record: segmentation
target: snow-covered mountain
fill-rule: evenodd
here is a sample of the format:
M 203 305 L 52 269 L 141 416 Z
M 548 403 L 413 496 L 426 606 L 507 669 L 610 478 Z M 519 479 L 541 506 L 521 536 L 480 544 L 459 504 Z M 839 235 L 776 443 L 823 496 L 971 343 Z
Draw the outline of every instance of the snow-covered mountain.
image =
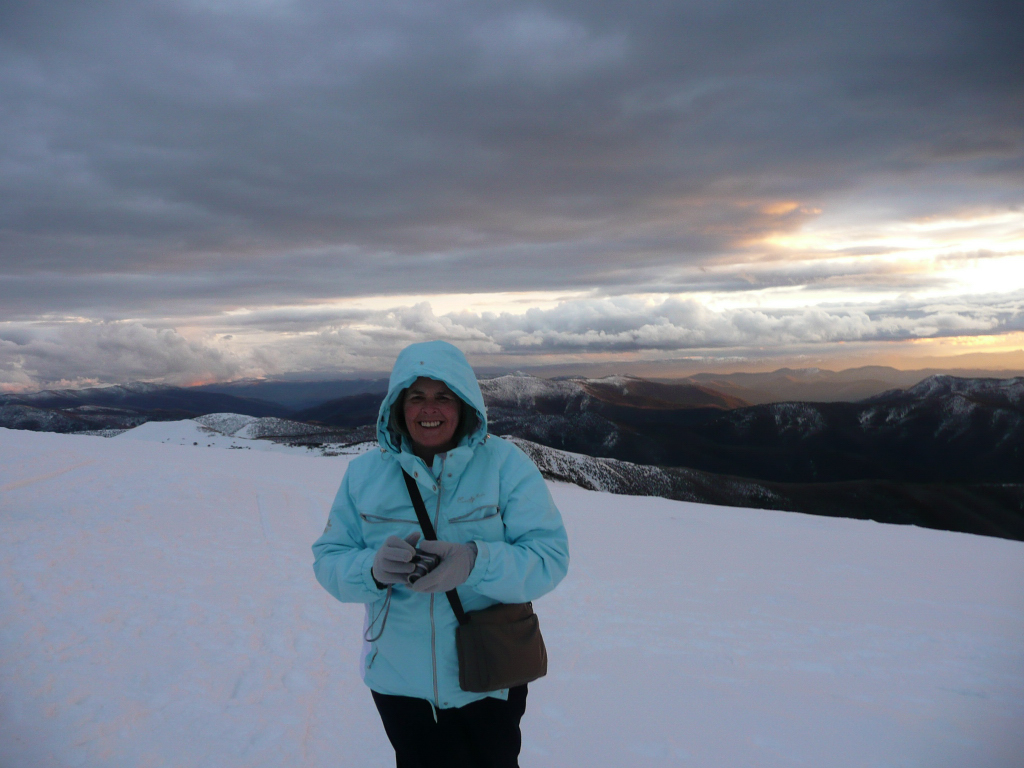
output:
M 628 377 L 552 380 L 519 374 L 482 380 L 492 431 L 571 452 L 642 464 L 681 467 L 769 482 L 810 483 L 872 480 L 905 483 L 1024 483 L 1024 379 L 960 379 L 944 375 L 931 377 L 906 390 L 895 390 L 861 402 L 779 403 L 743 407 L 743 402 L 691 383 L 665 384 Z M 149 387 L 94 390 L 89 402 L 45 410 L 7 395 L 0 403 L 0 426 L 63 431 L 131 427 L 145 419 L 169 420 L 227 411 L 265 417 L 285 415 L 265 412 L 267 404 L 209 392 L 198 393 L 172 388 Z M 305 410 L 293 418 L 342 432 L 373 424 L 381 395 L 364 393 Z M 164 403 L 158 410 L 130 410 L 128 397 L 144 397 L 147 404 Z M 99 403 L 96 398 L 109 390 L 118 390 Z M 170 410 L 174 404 L 198 410 Z M 316 428 L 298 429 L 313 437 Z
M 22 403 L 8 401 L 0 403 L 0 426 L 13 429 L 54 432 L 77 432 L 107 429 L 127 429 L 147 421 L 148 417 L 132 411 L 96 406 L 80 406 L 62 409 L 39 408 Z
M 256 417 L 232 413 L 215 413 L 197 417 L 193 420 L 224 435 L 250 439 L 270 438 L 274 437 L 287 438 L 317 435 L 329 435 L 335 432 L 329 428 L 276 417 Z
M 255 417 L 230 413 L 216 413 L 176 422 L 148 422 L 129 430 L 108 431 L 104 436 L 113 436 L 123 440 L 137 440 L 187 446 L 198 446 L 290 453 L 300 455 L 333 456 L 363 453 L 376 445 L 368 442 L 373 429 L 336 430 L 273 417 Z
M 865 402 L 902 402 L 915 403 L 931 401 L 949 402 L 957 399 L 1004 408 L 1024 409 L 1024 377 L 999 379 L 995 378 L 962 378 L 946 375 L 934 375 L 923 380 L 916 385 L 904 390 L 894 389 L 868 399 Z
M 992 536 L 1024 541 L 1024 484 L 912 484 L 870 480 L 829 483 L 781 483 L 710 473 L 687 468 L 644 465 L 562 451 L 515 437 L 508 437 L 528 455 L 549 479 L 573 483 L 587 489 L 633 496 L 655 496 L 682 501 L 738 507 L 795 511 L 816 515 L 870 520 Z
M 489 409 L 512 409 L 562 414 L 585 410 L 598 403 L 627 405 L 636 408 L 674 409 L 691 408 L 737 408 L 748 404 L 742 399 L 720 393 L 708 387 L 691 382 L 661 383 L 630 376 L 611 376 L 595 379 L 576 378 L 570 379 L 545 379 L 519 372 L 510 375 L 480 380 L 480 388 Z
M 574 400 L 541 399 L 525 386 L 526 395 L 509 399 L 515 407 L 491 407 L 492 430 L 567 451 L 649 465 L 684 467 L 769 482 L 809 483 L 872 480 L 903 482 L 1024 483 L 1024 379 L 965 379 L 936 375 L 907 390 L 895 390 L 859 403 L 777 403 L 728 409 L 635 407 L 626 402 L 594 401 L 586 391 Z M 527 383 L 543 392 L 543 384 Z
M 1024 543 L 875 523 L 605 494 L 553 481 L 549 486 L 569 529 L 573 563 L 563 585 L 536 603 L 550 656 L 550 675 L 531 685 L 524 730 L 523 766 L 759 766 L 764 768 L 956 765 L 974 768 L 1016 768 L 1024 751 Z M 350 456 L 315 457 L 281 445 L 285 453 L 172 444 L 174 424 L 148 423 L 151 440 L 0 430 L 0 766 L 193 766 L 389 766 L 395 760 L 358 671 L 363 607 L 336 603 L 314 582 L 310 551 Z M 242 440 L 219 432 L 205 439 Z
M 729 411 L 687 430 L 683 444 L 693 446 L 687 455 L 704 456 L 689 462 L 681 455 L 679 463 L 703 469 L 778 481 L 811 482 L 872 479 L 919 482 L 971 482 L 1024 483 L 1024 379 L 966 379 L 935 375 L 906 390 L 894 390 L 858 403 L 776 403 Z
M 93 404 L 99 401 L 110 404 L 147 395 L 177 390 L 177 387 L 141 382 L 135 382 L 126 384 L 76 389 L 54 389 L 15 394 L 0 394 L 0 401 L 15 400 L 39 407 L 72 406 L 83 404 Z
M 81 389 L 46 390 L 32 393 L 0 394 L 0 426 L 43 431 L 75 432 L 102 429 L 127 428 L 149 420 L 171 420 L 209 413 L 229 411 L 257 416 L 286 416 L 290 410 L 277 404 L 233 395 L 189 388 L 143 383 Z
M 1004 378 L 1019 375 L 1019 371 L 1009 370 L 974 371 L 959 369 L 930 369 L 905 371 L 883 366 L 865 366 L 841 371 L 824 370 L 817 368 L 790 369 L 785 367 L 771 372 L 701 373 L 687 377 L 690 381 L 710 387 L 719 392 L 734 395 L 754 404 L 764 404 L 774 402 L 855 402 L 896 389 L 906 390 L 914 387 L 927 378 L 941 375 L 959 379 Z
M 546 401 L 559 400 L 566 404 L 581 403 L 588 396 L 581 380 L 549 380 L 518 372 L 517 373 L 479 381 L 480 387 L 488 408 L 522 408 L 533 411 L 543 408 Z
M 644 465 L 564 451 L 509 435 L 551 479 L 574 483 L 584 488 L 634 496 L 658 496 L 670 499 L 720 505 L 806 512 L 810 514 L 873 520 L 1024 540 L 1024 484 L 911 484 L 869 480 L 835 483 L 787 484 L 712 473 L 688 468 Z M 325 427 L 271 417 L 257 417 L 221 412 L 178 422 L 149 422 L 129 430 L 106 430 L 95 434 L 174 444 L 330 456 L 356 453 L 376 449 L 374 426 L 347 429 Z

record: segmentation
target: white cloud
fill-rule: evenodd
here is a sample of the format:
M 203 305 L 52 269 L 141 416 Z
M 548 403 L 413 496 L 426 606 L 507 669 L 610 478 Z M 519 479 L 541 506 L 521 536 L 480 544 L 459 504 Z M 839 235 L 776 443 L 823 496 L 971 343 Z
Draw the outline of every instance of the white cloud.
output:
M 933 303 L 897 301 L 867 305 L 821 305 L 802 308 L 710 308 L 697 299 L 673 297 L 659 300 L 631 296 L 566 300 L 549 309 L 533 308 L 521 313 L 455 312 L 436 314 L 428 301 L 381 310 L 322 307 L 285 307 L 221 315 L 191 326 L 186 335 L 170 328 L 152 328 L 136 322 L 77 322 L 0 325 L 0 385 L 9 388 L 148 380 L 180 384 L 291 372 L 380 372 L 389 370 L 398 352 L 410 343 L 433 339 L 451 340 L 479 363 L 519 358 L 533 363 L 596 354 L 661 353 L 731 354 L 753 349 L 781 351 L 789 347 L 830 349 L 839 342 L 877 342 L 1007 333 L 1024 328 L 1024 292 Z
M 964 307 L 959 312 L 942 309 L 935 311 L 914 307 L 863 308 L 857 307 L 810 307 L 800 310 L 780 310 L 744 308 L 713 311 L 694 299 L 668 299 L 659 303 L 626 298 L 568 301 L 551 310 L 531 310 L 523 314 L 477 315 L 465 313 L 456 315 L 460 328 L 479 330 L 507 353 L 519 351 L 592 351 L 677 350 L 765 345 L 779 347 L 789 344 L 824 344 L 836 342 L 915 338 L 957 334 L 997 332 L 1022 313 L 1019 299 L 1014 310 L 999 312 L 984 306 Z
M 132 322 L 71 322 L 58 324 L 14 327 L 0 325 L 0 386 L 15 387 L 73 385 L 148 380 L 177 384 L 186 384 L 205 380 L 234 378 L 246 372 L 247 368 L 235 354 L 206 342 L 188 340 L 175 330 L 167 328 L 156 329 Z

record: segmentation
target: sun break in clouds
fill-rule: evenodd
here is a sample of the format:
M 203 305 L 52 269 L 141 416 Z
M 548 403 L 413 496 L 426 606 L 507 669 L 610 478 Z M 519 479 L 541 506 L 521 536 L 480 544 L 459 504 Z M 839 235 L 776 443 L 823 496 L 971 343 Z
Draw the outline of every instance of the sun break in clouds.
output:
M 1014 32 L 1024 27 L 1020 4 L 992 2 L 826 4 L 802 1 L 658 4 L 545 2 L 516 7 L 473 2 L 18 3 L 0 9 L 0 381 L 6 386 L 142 379 L 182 382 L 306 370 L 381 370 L 401 344 L 423 337 L 449 337 L 485 365 L 677 356 L 826 356 L 844 348 L 911 350 L 923 340 L 1012 338 L 1020 326 L 1024 241 L 1024 79 Z

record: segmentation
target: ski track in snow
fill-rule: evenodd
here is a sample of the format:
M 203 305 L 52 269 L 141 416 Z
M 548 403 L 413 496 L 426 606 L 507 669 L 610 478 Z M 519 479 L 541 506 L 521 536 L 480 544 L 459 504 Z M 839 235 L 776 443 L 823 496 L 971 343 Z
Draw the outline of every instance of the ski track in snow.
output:
M 550 676 L 530 686 L 522 766 L 858 767 L 862 766 L 1019 768 L 1024 747 L 1024 544 L 1002 540 L 868 522 L 603 494 L 551 483 L 571 537 L 572 565 L 565 583 L 537 603 L 550 655 Z M 348 460 L 274 451 L 217 449 L 188 423 L 145 426 L 142 440 L 0 430 L 0 766 L 392 766 L 394 758 L 358 671 L 363 607 L 336 603 L 312 577 L 310 544 L 319 535 Z M 240 443 L 220 436 L 221 449 Z
M 35 483 L 55 478 L 59 476 L 75 470 L 95 463 L 95 460 L 86 460 L 65 468 L 46 473 L 45 474 L 11 482 L 4 486 L 0 487 L 0 492 L 3 492 L 25 487 Z

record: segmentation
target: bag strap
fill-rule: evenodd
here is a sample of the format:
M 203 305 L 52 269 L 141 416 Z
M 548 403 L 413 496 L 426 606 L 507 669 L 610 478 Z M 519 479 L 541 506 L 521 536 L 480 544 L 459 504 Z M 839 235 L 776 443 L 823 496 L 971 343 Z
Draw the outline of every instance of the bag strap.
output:
M 419 522 L 425 538 L 429 540 L 437 540 L 436 533 L 431 523 L 416 481 L 403 468 L 403 476 Z M 470 623 L 456 590 L 453 589 L 445 593 L 460 625 Z

